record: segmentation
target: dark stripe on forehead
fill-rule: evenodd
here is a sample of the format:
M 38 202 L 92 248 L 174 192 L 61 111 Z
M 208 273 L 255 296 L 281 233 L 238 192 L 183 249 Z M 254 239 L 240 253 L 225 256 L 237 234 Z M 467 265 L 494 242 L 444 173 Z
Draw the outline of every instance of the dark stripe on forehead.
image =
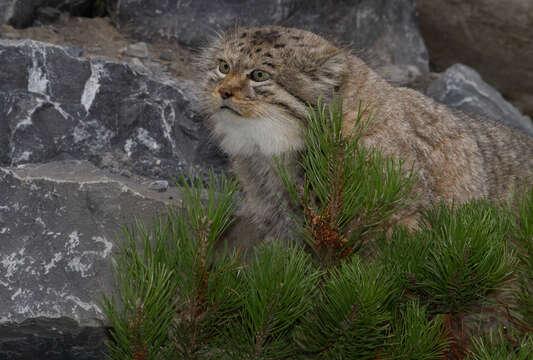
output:
M 272 30 L 272 31 L 264 33 L 262 36 L 263 40 L 267 42 L 272 43 L 276 42 L 281 36 L 278 30 Z

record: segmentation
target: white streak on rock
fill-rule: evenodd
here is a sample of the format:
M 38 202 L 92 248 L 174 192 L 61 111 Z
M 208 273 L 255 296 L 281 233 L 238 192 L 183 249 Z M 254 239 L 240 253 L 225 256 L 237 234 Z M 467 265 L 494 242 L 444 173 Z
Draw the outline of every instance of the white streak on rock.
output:
M 125 185 L 119 181 L 107 178 L 104 178 L 96 180 L 92 180 L 81 182 L 77 180 L 73 180 L 52 178 L 47 176 L 30 176 L 32 175 L 21 176 L 15 172 L 7 168 L 0 167 L 0 172 L 3 172 L 23 182 L 27 182 L 30 180 L 42 180 L 58 184 L 79 184 L 79 189 L 82 190 L 84 186 L 88 185 L 101 184 L 110 184 L 114 183 L 121 186 L 121 191 L 128 191 L 135 195 L 145 199 L 145 196 L 132 188 Z M 18 203 L 12 205 L 13 209 L 18 211 L 20 207 Z M 6 206 L 0 206 L 0 210 L 4 210 L 6 211 L 10 210 L 10 207 Z M 45 193 L 45 198 L 52 199 L 54 196 Z M 77 231 L 75 231 L 68 236 L 73 237 L 75 233 L 77 237 Z M 69 240 L 69 244 L 65 244 L 65 248 L 68 248 L 70 242 Z M 58 210 L 64 210 L 62 207 Z M 57 235 L 61 235 L 61 233 L 57 233 Z
M 109 144 L 110 140 L 114 135 L 114 133 L 100 124 L 95 119 L 90 121 L 81 122 L 73 129 L 73 139 L 75 143 L 78 143 L 90 139 L 84 143 L 91 148 L 91 150 L 95 152 L 103 148 Z
M 131 139 L 127 139 L 125 144 L 124 147 L 124 151 L 127 153 L 128 157 L 131 157 L 133 152 L 133 148 L 136 147 L 137 143 L 133 140 Z
M 42 226 L 42 227 L 46 227 L 46 225 L 42 219 L 41 217 L 37 217 L 35 220 L 35 222 Z
M 12 160 L 14 164 L 15 163 L 19 163 L 25 161 L 29 161 L 30 157 L 32 154 L 32 152 L 28 151 L 24 151 L 18 156 L 14 159 Z
M 104 244 L 104 250 L 101 251 L 99 255 L 103 258 L 105 258 L 110 254 L 113 247 L 113 244 L 105 238 L 101 236 L 95 236 L 91 238 L 96 242 L 98 242 Z
M 137 131 L 137 139 L 144 145 L 148 148 L 153 151 L 158 152 L 161 147 L 154 138 L 150 136 L 147 130 L 143 128 L 138 128 Z
M 22 293 L 22 289 L 20 287 L 11 297 L 12 302 L 17 296 L 18 296 Z
M 81 256 L 76 256 L 69 261 L 67 265 L 70 269 L 70 270 L 75 272 L 79 272 L 81 277 L 83 278 L 87 277 L 91 275 L 91 274 L 86 273 L 92 268 L 92 264 L 83 264 L 81 260 Z
M 24 128 L 33 124 L 33 123 L 30 116 L 26 118 L 16 124 L 14 131 L 16 131 L 20 129 L 20 128 Z
M 81 235 L 77 232 L 79 231 L 74 231 L 70 234 L 69 235 L 69 239 L 67 243 L 66 242 L 65 247 L 67 250 L 67 254 L 71 254 L 74 250 L 79 245 L 80 241 L 79 236 Z
M 65 112 L 61 106 L 61 104 L 56 102 L 51 102 L 53 105 L 56 111 L 57 111 L 61 114 L 64 119 L 68 119 L 71 118 L 70 113 L 69 115 L 66 111 Z
M 86 311 L 90 311 L 92 310 L 96 312 L 101 314 L 102 312 L 98 306 L 92 303 L 88 303 L 81 300 L 80 298 L 73 295 L 69 295 L 65 297 L 65 299 L 73 302 L 78 306 L 85 310 Z
M 47 90 L 49 81 L 47 76 L 46 71 L 43 71 L 42 67 L 46 68 L 46 53 L 43 51 L 37 51 L 35 44 L 32 43 L 31 50 L 32 48 L 32 66 L 29 72 L 28 83 L 28 92 L 38 93 L 47 96 Z M 41 67 L 38 62 L 37 53 L 42 54 L 44 62 Z
M 163 131 L 164 135 L 167 139 L 171 145 L 172 149 L 174 155 L 177 156 L 177 149 L 174 137 L 172 134 L 172 129 L 175 123 L 175 111 L 173 107 L 169 101 L 165 101 L 164 105 L 161 109 L 161 115 L 163 127 Z M 168 108 L 170 108 L 170 112 L 168 117 L 166 116 L 165 111 Z
M 19 268 L 21 266 L 25 264 L 25 260 L 24 256 L 25 248 L 21 248 L 18 252 L 14 252 L 9 255 L 5 255 L 0 262 L 3 266 L 5 270 L 4 277 L 8 279 L 12 277 Z
M 90 62 L 91 70 L 91 75 L 85 84 L 83 92 L 81 98 L 81 103 L 84 107 L 87 112 L 90 108 L 91 107 L 97 93 L 98 93 L 100 86 L 100 81 L 101 77 L 104 72 L 103 65 L 102 63 L 96 63 Z
M 47 264 L 44 264 L 45 273 L 44 271 L 44 273 L 45 275 L 49 273 L 50 269 L 54 268 L 55 267 L 57 262 L 61 260 L 63 257 L 63 255 L 59 252 L 54 254 L 54 258 Z
M 121 190 L 121 192 L 129 192 L 134 195 L 143 198 L 145 198 L 145 196 L 137 191 L 133 189 L 132 188 L 125 185 L 122 185 Z

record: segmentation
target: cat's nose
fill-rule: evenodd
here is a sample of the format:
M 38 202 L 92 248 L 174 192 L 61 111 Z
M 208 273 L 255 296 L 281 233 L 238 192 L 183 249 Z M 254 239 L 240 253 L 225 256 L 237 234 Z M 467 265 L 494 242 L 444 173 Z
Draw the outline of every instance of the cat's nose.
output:
M 223 88 L 219 88 L 218 91 L 222 98 L 223 99 L 227 99 L 233 96 L 232 90 L 227 88 L 221 87 Z

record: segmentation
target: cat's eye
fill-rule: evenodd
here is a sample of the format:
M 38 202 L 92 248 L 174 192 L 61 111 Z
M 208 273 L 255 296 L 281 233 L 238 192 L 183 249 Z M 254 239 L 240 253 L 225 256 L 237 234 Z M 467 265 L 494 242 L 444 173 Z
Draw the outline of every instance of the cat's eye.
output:
M 250 75 L 250 77 L 253 81 L 260 82 L 270 79 L 270 74 L 262 70 L 254 70 Z
M 226 61 L 222 60 L 220 60 L 219 63 L 219 68 L 218 66 L 219 71 L 223 74 L 228 74 L 230 71 L 230 66 Z

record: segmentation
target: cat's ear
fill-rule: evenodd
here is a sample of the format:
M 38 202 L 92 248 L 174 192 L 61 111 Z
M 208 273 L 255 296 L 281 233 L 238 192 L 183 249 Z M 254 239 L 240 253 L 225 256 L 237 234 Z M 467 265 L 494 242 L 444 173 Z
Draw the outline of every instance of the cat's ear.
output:
M 334 51 L 334 52 L 327 54 L 328 55 L 321 60 L 323 60 L 319 70 L 325 76 L 329 75 L 333 78 L 336 78 L 338 76 L 342 76 L 346 65 L 346 54 L 341 51 Z
M 320 77 L 329 79 L 332 81 L 339 81 L 342 79 L 346 65 L 346 54 L 341 51 L 335 51 L 328 54 L 322 59 L 321 64 L 318 70 Z

